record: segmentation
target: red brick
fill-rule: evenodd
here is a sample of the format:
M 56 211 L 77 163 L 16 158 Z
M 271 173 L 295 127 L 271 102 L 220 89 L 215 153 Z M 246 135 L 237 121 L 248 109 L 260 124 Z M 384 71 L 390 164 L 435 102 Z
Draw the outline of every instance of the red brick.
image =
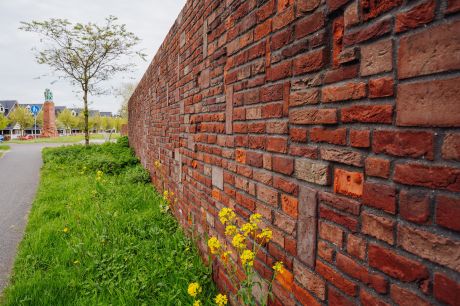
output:
M 318 7 L 319 3 L 320 5 L 320 0 L 296 0 L 297 11 L 302 13 L 306 13 L 311 11 Z
M 335 69 L 326 71 L 326 72 L 323 79 L 324 84 L 327 84 L 339 82 L 345 80 L 354 78 L 358 76 L 359 70 L 359 66 L 357 65 L 348 65 L 346 66 L 340 66 Z
M 363 29 L 356 30 L 352 32 L 351 31 L 347 31 L 344 37 L 344 46 L 348 46 L 356 44 L 375 38 L 379 37 L 391 31 L 392 27 L 392 22 L 391 18 L 387 18 L 371 25 Z
M 326 87 L 323 87 L 322 92 L 322 102 L 334 102 L 350 100 L 354 100 L 364 98 L 366 95 L 366 84 L 361 82 L 357 83 L 358 82 L 350 82 L 339 86 L 335 85 Z
M 460 169 L 456 168 L 443 167 L 439 166 L 427 166 L 420 164 L 398 164 L 395 166 L 394 181 L 402 184 L 420 186 L 435 189 L 443 189 L 453 191 L 460 191 Z
M 352 151 L 347 149 L 341 148 L 332 148 L 334 147 L 329 148 L 321 147 L 320 152 L 321 157 L 323 160 L 332 161 L 345 164 L 361 167 L 363 166 L 363 157 L 361 153 L 357 151 Z
M 460 31 L 457 30 L 460 26 L 460 21 L 456 21 L 446 23 L 433 27 L 425 29 L 424 31 L 415 33 L 401 38 L 398 56 L 398 75 L 400 79 L 439 72 L 452 70 L 460 68 L 460 58 L 451 54 L 457 54 L 460 44 Z M 427 88 L 426 90 L 421 92 L 422 96 L 429 92 Z M 459 91 L 458 86 L 454 87 Z M 419 51 L 424 49 L 424 53 Z M 455 82 L 458 84 L 458 80 Z
M 293 173 L 294 169 L 294 161 L 292 158 L 286 157 L 277 156 L 273 156 L 272 161 L 272 169 L 277 172 L 282 173 L 286 175 L 290 175 Z
M 396 191 L 395 187 L 383 184 L 374 183 L 366 182 L 363 189 L 363 204 L 376 208 L 381 209 L 389 213 L 394 214 L 396 213 Z
M 347 123 L 359 122 L 366 123 L 382 123 L 391 124 L 393 115 L 393 105 L 355 105 L 341 109 L 341 116 L 342 122 Z
M 389 304 L 381 300 L 377 297 L 371 294 L 365 290 L 361 290 L 360 293 L 360 297 L 361 305 L 364 306 L 390 306 Z
M 449 278 L 445 275 L 441 273 L 434 273 L 434 281 L 433 292 L 436 299 L 448 305 L 453 306 L 460 305 L 460 284 Z
M 270 43 L 271 50 L 274 51 L 282 48 L 286 45 L 292 42 L 293 36 L 292 30 L 290 28 L 286 28 L 286 29 L 275 34 L 271 36 Z
M 313 293 L 321 300 L 325 300 L 326 283 L 321 277 L 314 272 L 302 266 L 299 261 L 294 261 L 294 272 L 295 280 L 301 284 L 308 290 Z
M 292 62 L 290 61 L 286 61 L 282 63 L 275 66 L 272 66 L 268 68 L 267 67 L 267 71 L 266 76 L 268 81 L 274 81 L 282 79 L 290 76 L 291 74 L 291 70 Z
M 346 28 L 349 28 L 354 25 L 358 23 L 359 23 L 360 19 L 358 7 L 358 1 L 354 1 L 345 9 L 344 16 L 344 24 Z
M 335 208 L 354 215 L 359 215 L 360 213 L 360 203 L 350 198 L 326 192 L 321 192 L 319 195 L 319 199 L 321 203 L 326 203 L 326 204 Z
M 363 212 L 361 216 L 362 223 L 361 228 L 362 233 L 372 236 L 378 239 L 386 242 L 390 244 L 394 244 L 394 231 L 395 221 L 388 218 L 382 216 L 378 216 L 367 212 Z
M 283 194 L 281 197 L 282 210 L 287 214 L 293 218 L 297 219 L 298 215 L 298 200 L 295 198 L 291 196 Z
M 268 137 L 267 140 L 267 151 L 275 152 L 280 153 L 287 153 L 287 139 L 285 138 L 272 137 Z
M 290 194 L 297 195 L 298 193 L 298 186 L 296 183 L 292 182 L 287 179 L 277 176 L 276 175 L 273 179 L 273 187 L 282 191 Z
M 350 130 L 350 144 L 352 147 L 365 148 L 369 147 L 370 145 L 370 134 L 369 130 L 356 130 L 352 129 L 354 130 Z
M 400 13 L 396 15 L 395 30 L 396 32 L 400 32 L 419 27 L 433 20 L 435 16 L 435 0 L 428 0 L 412 8 L 408 11 Z
M 316 271 L 335 286 L 346 294 L 350 296 L 356 296 L 358 287 L 354 282 L 350 281 L 344 277 L 334 269 L 325 264 L 320 261 L 316 261 Z
M 314 142 L 323 142 L 340 145 L 346 145 L 346 128 L 332 129 L 314 128 L 310 130 L 310 140 Z
M 338 291 L 332 287 L 330 285 L 328 288 L 328 303 L 329 305 L 340 306 L 355 306 L 355 304 Z
M 397 285 L 393 284 L 391 286 L 391 298 L 397 305 L 404 306 L 411 306 L 415 305 L 419 306 L 428 306 L 432 305 L 432 304 L 428 302 L 413 292 Z
M 254 30 L 254 40 L 257 41 L 267 36 L 271 33 L 272 20 L 270 18 L 262 23 L 256 26 L 256 27 Z
M 343 16 L 339 16 L 334 19 L 332 23 L 332 63 L 334 68 L 338 67 L 339 66 L 340 58 L 340 53 L 342 52 L 343 48 L 344 25 L 344 18 Z
M 339 227 L 323 222 L 319 222 L 319 236 L 320 238 L 328 241 L 336 245 L 340 248 L 342 248 L 343 243 L 344 233 Z
M 290 136 L 290 140 L 294 142 L 307 142 L 307 130 L 304 128 L 290 128 L 289 131 Z
M 460 133 L 449 133 L 445 135 L 444 140 L 442 146 L 442 158 L 448 160 L 453 160 L 460 161 Z
M 336 260 L 336 264 L 339 269 L 348 275 L 358 280 L 364 284 L 374 289 L 380 293 L 387 293 L 387 282 L 384 277 L 374 273 L 369 272 L 367 269 L 350 258 L 338 252 Z
M 293 62 L 293 75 L 298 75 L 316 71 L 320 70 L 324 65 L 326 61 L 325 49 L 323 48 L 312 51 L 308 53 L 295 58 Z
M 284 27 L 291 23 L 295 18 L 294 11 L 294 6 L 290 6 L 285 10 L 279 13 L 274 17 L 273 18 L 273 31 L 275 31 Z
M 399 247 L 422 258 L 426 259 L 454 270 L 460 273 L 460 257 L 457 255 L 460 254 L 460 240 L 455 240 L 415 228 L 401 225 L 398 225 L 398 235 L 397 239 Z
M 352 196 L 355 197 L 361 197 L 363 193 L 363 184 L 364 180 L 362 172 L 353 172 L 347 171 L 343 169 L 336 168 L 334 174 L 334 192 Z
M 293 279 L 294 281 L 293 275 L 289 270 L 285 269 L 283 269 L 278 275 L 277 273 L 276 279 L 283 287 L 289 291 L 292 291 L 293 287 Z
M 400 131 L 378 130 L 373 133 L 373 143 L 372 148 L 375 153 L 383 153 L 396 156 L 418 158 L 425 158 L 429 160 L 434 160 L 434 134 L 430 132 Z
M 393 90 L 394 85 L 393 78 L 389 77 L 381 77 L 383 78 L 371 79 L 369 82 L 369 97 L 372 98 L 377 98 L 393 96 L 394 92 L 394 88 Z
M 294 295 L 299 302 L 303 305 L 308 306 L 312 305 L 313 306 L 320 306 L 321 304 L 317 302 L 311 294 L 307 291 L 296 284 L 294 284 L 293 289 L 293 291 Z
M 366 251 L 367 243 L 364 239 L 351 234 L 348 235 L 347 244 L 347 252 L 351 255 L 358 258 L 359 259 L 364 260 L 366 255 Z
M 318 256 L 329 262 L 332 262 L 333 258 L 335 252 L 333 248 L 329 246 L 327 242 L 322 241 L 318 241 Z
M 449 197 L 444 195 L 438 195 L 436 203 L 436 223 L 441 226 L 451 229 L 451 230 L 460 231 L 460 199 L 458 198 Z
M 317 11 L 317 12 L 297 22 L 295 26 L 295 33 L 296 39 L 299 39 L 308 35 L 315 32 L 320 29 L 324 26 L 325 17 L 323 12 L 321 11 Z
M 445 12 L 447 14 L 454 13 L 458 11 L 460 11 L 460 1 L 458 0 L 448 0 L 448 4 L 446 9 Z
M 337 123 L 337 109 L 301 109 L 299 110 L 293 110 L 289 112 L 289 121 L 294 124 L 333 124 Z
M 281 84 L 274 84 L 276 85 L 266 86 L 260 89 L 260 94 L 259 98 L 260 102 L 264 102 L 279 101 L 283 99 L 283 85 Z
M 370 266 L 379 270 L 392 277 L 400 280 L 404 282 L 410 282 L 427 279 L 429 276 L 427 268 L 420 263 L 402 256 L 398 255 L 392 251 L 373 244 L 369 245 L 368 258 Z
M 285 232 L 289 235 L 293 235 L 296 227 L 296 221 L 289 216 L 276 212 L 275 211 L 275 216 L 273 224 Z
M 251 166 L 258 167 L 260 167 L 259 168 L 263 166 L 263 157 L 262 153 L 257 152 L 247 151 L 246 154 L 246 164 Z
M 391 71 L 393 67 L 392 62 L 393 59 L 392 54 L 392 40 L 382 40 L 363 47 L 361 49 L 361 62 L 360 71 L 362 76 L 372 75 L 378 73 Z
M 326 3 L 329 9 L 329 13 L 330 12 L 334 11 L 342 6 L 348 2 L 350 1 L 348 0 L 327 0 Z
M 403 1 L 401 0 L 386 0 L 382 1 L 374 0 L 364 0 L 361 5 L 363 17 L 365 21 L 369 19 L 374 18 L 388 11 L 397 6 L 401 5 Z
M 320 210 L 319 217 L 322 219 L 326 219 L 335 223 L 343 226 L 354 232 L 357 231 L 358 227 L 358 223 L 357 218 L 348 216 L 345 214 L 338 212 L 337 212 L 322 205 L 321 207 L 320 205 Z
M 426 223 L 428 221 L 430 214 L 430 199 L 427 193 L 424 193 L 419 191 L 415 191 L 401 190 L 399 197 L 399 205 L 400 215 L 405 219 L 412 222 L 422 224 Z
M 276 190 L 269 188 L 265 187 L 264 185 L 258 184 L 257 187 L 257 198 L 262 201 L 266 203 L 276 207 L 278 204 L 278 194 L 279 194 Z
M 280 103 L 272 103 L 267 105 L 263 105 L 261 111 L 261 118 L 267 119 L 276 118 L 281 118 L 283 115 L 283 102 L 278 102 Z
M 319 90 L 317 89 L 309 89 L 311 90 L 301 91 L 297 91 L 290 94 L 289 101 L 289 106 L 291 107 L 305 105 L 315 104 L 319 103 Z
M 390 174 L 390 161 L 385 159 L 374 157 L 368 157 L 365 161 L 365 171 L 366 175 L 371 176 L 381 177 L 384 178 L 388 178 Z

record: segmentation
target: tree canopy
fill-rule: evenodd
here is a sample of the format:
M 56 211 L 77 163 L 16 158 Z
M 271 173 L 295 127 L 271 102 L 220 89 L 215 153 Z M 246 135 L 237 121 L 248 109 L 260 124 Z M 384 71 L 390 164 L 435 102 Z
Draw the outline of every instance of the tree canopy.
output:
M 19 124 L 21 131 L 21 135 L 23 135 L 23 131 L 28 128 L 32 127 L 34 123 L 34 118 L 32 114 L 27 108 L 19 106 L 16 106 L 9 115 L 10 120 L 15 124 Z

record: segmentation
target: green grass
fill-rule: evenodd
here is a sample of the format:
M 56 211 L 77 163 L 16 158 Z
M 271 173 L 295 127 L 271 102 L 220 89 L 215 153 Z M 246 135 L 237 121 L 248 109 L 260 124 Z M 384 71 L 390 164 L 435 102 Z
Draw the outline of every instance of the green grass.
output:
M 192 281 L 198 281 L 203 287 L 203 297 L 210 302 L 216 291 L 210 277 L 210 269 L 203 264 L 192 241 L 186 237 L 174 218 L 160 209 L 161 198 L 148 182 L 149 175 L 139 164 L 129 148 L 121 143 L 117 144 L 92 145 L 88 148 L 78 145 L 56 148 L 46 148 L 43 153 L 44 161 L 38 193 L 32 208 L 25 236 L 20 245 L 10 285 L 5 289 L 2 305 L 191 305 L 193 301 L 187 294 L 187 286 Z M 103 181 L 96 181 L 96 170 L 104 170 Z M 65 227 L 69 229 L 68 233 L 64 232 Z
M 84 140 L 84 135 L 72 135 L 70 136 L 63 136 L 51 138 L 40 138 L 28 140 L 15 140 L 7 141 L 10 143 L 17 143 L 21 144 L 32 143 L 74 143 L 79 142 Z M 90 139 L 104 139 L 104 135 L 102 134 L 90 134 Z M 120 136 L 120 134 L 112 134 L 111 139 L 118 139 Z
M 10 150 L 10 146 L 8 145 L 0 144 L 0 151 L 3 151 L 1 150 L 5 151 Z

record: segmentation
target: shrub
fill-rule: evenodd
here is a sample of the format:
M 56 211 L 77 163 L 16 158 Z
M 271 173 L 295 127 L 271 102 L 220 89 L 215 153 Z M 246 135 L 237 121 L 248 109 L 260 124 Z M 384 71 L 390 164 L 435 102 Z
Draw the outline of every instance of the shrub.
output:
M 129 141 L 127 136 L 123 136 L 119 138 L 118 137 L 117 144 L 118 144 L 122 146 L 123 147 L 129 147 Z

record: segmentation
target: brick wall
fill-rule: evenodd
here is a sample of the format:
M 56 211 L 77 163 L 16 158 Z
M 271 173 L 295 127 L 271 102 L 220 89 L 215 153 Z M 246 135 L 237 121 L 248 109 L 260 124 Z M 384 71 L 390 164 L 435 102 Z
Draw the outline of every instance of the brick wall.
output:
M 179 195 L 177 216 L 184 227 L 194 227 L 199 234 L 224 235 L 217 217 L 219 208 L 230 205 L 243 219 L 253 212 L 261 213 L 274 232 L 274 239 L 258 257 L 256 268 L 263 277 L 270 277 L 272 262 L 282 259 L 289 272 L 274 288 L 275 305 L 460 305 L 460 0 L 226 0 L 189 0 L 150 65 L 129 103 L 129 141 L 145 166 L 149 169 L 156 184 L 160 184 L 153 163 L 161 159 L 168 189 Z M 222 289 L 228 283 L 218 262 L 214 262 L 215 279 Z M 207 253 L 204 239 L 200 241 L 201 252 Z

